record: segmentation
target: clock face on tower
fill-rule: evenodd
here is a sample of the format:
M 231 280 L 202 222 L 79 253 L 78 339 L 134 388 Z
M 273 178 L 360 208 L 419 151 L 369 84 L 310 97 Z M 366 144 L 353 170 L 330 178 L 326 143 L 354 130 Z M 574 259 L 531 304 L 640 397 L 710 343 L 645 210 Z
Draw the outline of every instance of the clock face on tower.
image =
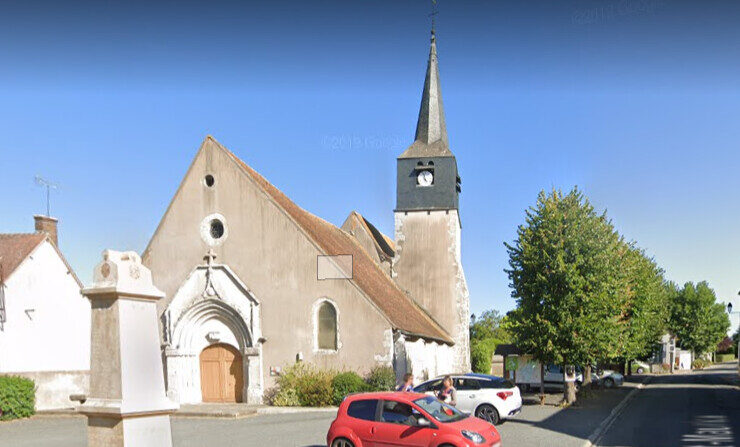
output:
M 431 186 L 433 182 L 433 174 L 432 172 L 428 170 L 424 170 L 419 173 L 417 177 L 417 184 L 420 186 Z

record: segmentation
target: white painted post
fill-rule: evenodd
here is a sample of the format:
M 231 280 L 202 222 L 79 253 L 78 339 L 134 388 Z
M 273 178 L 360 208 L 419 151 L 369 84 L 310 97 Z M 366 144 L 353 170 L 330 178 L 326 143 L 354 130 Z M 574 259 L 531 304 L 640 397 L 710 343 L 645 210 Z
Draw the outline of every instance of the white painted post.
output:
M 94 285 L 81 291 L 92 303 L 90 392 L 86 402 L 77 409 L 88 418 L 88 447 L 172 446 L 170 415 L 179 407 L 166 397 L 159 336 L 156 302 L 165 295 L 153 285 L 150 271 L 141 264 L 140 257 L 134 252 L 119 252 L 107 250 L 103 253 L 103 261 L 94 269 Z

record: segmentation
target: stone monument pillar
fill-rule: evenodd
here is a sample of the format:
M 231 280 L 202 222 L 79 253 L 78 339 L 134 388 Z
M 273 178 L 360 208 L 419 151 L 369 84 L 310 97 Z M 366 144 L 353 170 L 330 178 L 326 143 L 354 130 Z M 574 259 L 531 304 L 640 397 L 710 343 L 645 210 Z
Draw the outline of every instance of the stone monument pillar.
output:
M 103 261 L 94 268 L 94 284 L 81 292 L 90 300 L 92 312 L 90 390 L 86 402 L 77 409 L 88 417 L 88 447 L 172 446 L 170 415 L 179 407 L 166 397 L 159 336 L 156 302 L 165 295 L 153 285 L 150 271 L 142 265 L 140 257 L 134 252 L 119 252 L 108 250 L 103 252 Z

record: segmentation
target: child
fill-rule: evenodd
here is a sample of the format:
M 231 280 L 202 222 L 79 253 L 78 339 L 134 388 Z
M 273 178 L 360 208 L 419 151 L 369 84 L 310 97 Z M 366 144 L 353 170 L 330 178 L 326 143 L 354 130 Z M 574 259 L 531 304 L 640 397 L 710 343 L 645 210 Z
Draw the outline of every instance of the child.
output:
M 397 391 L 402 392 L 413 392 L 413 375 L 410 373 L 406 373 L 404 376 L 404 381 L 397 389 Z
M 452 385 L 452 380 L 450 376 L 446 376 L 443 380 L 443 385 L 442 389 L 438 392 L 437 397 L 440 400 L 452 406 L 456 406 L 456 389 Z

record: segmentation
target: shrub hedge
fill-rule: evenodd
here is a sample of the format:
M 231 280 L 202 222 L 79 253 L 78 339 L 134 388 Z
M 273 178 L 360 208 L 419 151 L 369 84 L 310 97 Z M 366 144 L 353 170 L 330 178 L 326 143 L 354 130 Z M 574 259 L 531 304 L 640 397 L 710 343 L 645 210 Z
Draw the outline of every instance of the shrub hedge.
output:
M 696 358 L 692 363 L 692 368 L 695 369 L 702 369 L 710 365 L 711 363 L 703 359 L 699 358 Z
M 313 407 L 330 406 L 333 401 L 333 396 L 332 381 L 336 373 L 332 371 L 318 369 L 312 365 L 307 363 L 299 362 L 289 367 L 285 368 L 277 382 L 280 390 L 276 396 L 280 396 L 283 393 L 288 393 L 290 389 L 294 390 L 301 406 L 309 406 Z
M 356 372 L 344 372 L 336 375 L 332 381 L 333 395 L 333 404 L 338 406 L 348 394 L 356 393 L 370 390 L 369 386 Z
M 396 380 L 395 371 L 390 366 L 377 366 L 372 368 L 366 377 L 365 380 L 372 391 L 389 391 L 394 389 L 396 385 Z
M 736 356 L 732 353 L 726 353 L 724 354 L 716 354 L 715 357 L 716 362 L 720 363 L 734 361 Z
M 0 421 L 20 418 L 31 417 L 35 412 L 35 385 L 33 381 L 26 378 L 14 376 L 0 376 Z
M 383 366 L 378 366 L 372 369 L 364 379 L 355 372 L 348 371 L 339 373 L 333 370 L 324 370 L 308 363 L 299 362 L 285 368 L 277 380 L 277 386 L 266 391 L 264 395 L 266 403 L 277 406 L 303 406 L 318 407 L 334 405 L 339 405 L 346 395 L 357 392 L 391 390 L 395 388 L 395 372 L 391 367 Z
M 487 338 L 485 339 L 474 339 L 470 341 L 471 347 L 471 367 L 474 372 L 479 373 L 490 374 L 491 372 L 492 358 L 497 345 L 501 343 L 498 339 Z

